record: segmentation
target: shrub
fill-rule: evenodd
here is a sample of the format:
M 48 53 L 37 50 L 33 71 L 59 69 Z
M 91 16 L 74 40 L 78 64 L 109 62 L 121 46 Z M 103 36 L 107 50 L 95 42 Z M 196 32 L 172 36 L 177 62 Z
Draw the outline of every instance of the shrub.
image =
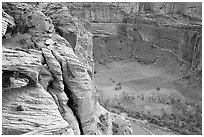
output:
M 118 90 L 122 89 L 122 87 L 121 86 L 117 86 L 113 89 Z

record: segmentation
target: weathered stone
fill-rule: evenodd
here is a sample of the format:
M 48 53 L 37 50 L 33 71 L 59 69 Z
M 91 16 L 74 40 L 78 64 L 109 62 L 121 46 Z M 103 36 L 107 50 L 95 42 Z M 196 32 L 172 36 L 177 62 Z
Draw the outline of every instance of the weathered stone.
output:
M 76 112 L 80 120 L 84 134 L 97 134 L 97 129 L 96 124 L 94 116 L 94 103 L 93 96 L 94 92 L 92 82 L 89 75 L 88 76 L 88 71 L 92 73 L 93 69 L 92 46 L 92 36 L 90 32 L 87 32 L 86 28 L 82 27 L 77 27 L 81 25 L 75 26 L 77 20 L 73 19 L 68 10 L 65 6 L 62 6 L 58 9 L 52 9 L 53 5 L 57 5 L 57 3 L 52 3 L 48 7 L 53 13 L 50 17 L 56 25 L 62 35 L 62 36 L 66 38 L 68 42 L 67 42 L 62 38 L 56 35 L 52 35 L 52 37 L 56 43 L 52 48 L 52 52 L 60 63 L 62 67 L 64 82 L 66 87 L 69 87 L 70 97 L 74 104 L 71 104 Z M 73 33 L 75 38 L 71 40 L 69 38 Z M 49 14 L 46 10 L 45 13 Z M 52 10 L 56 10 L 54 13 Z
M 14 27 L 15 25 L 14 20 L 15 19 L 6 13 L 7 12 L 2 11 L 2 35 L 3 37 L 6 33 L 8 27 Z
M 2 114 L 2 118 L 3 134 L 8 134 L 13 135 L 26 133 L 40 131 L 45 131 L 40 133 L 41 134 L 53 134 L 53 131 L 58 130 L 65 129 L 64 133 L 71 134 L 73 134 L 73 130 L 69 128 L 71 127 L 70 126 L 67 121 L 65 121 L 61 115 L 58 110 L 58 106 L 56 104 L 53 100 L 52 96 L 46 91 L 42 88 L 42 87 L 39 83 L 37 87 L 24 87 L 19 89 L 15 89 L 3 90 L 2 97 L 3 104 L 2 109 L 3 109 Z M 23 111 L 18 111 L 15 109 L 19 104 L 23 109 Z
M 187 27 L 185 28 L 177 26 L 180 24 L 173 24 L 178 27 L 168 27 L 161 25 L 157 26 L 157 25 L 143 23 L 138 25 L 132 24 L 132 22 L 125 24 L 106 24 L 96 23 L 92 24 L 93 28 L 92 33 L 94 34 L 93 38 L 93 42 L 94 46 L 93 49 L 94 55 L 94 59 L 100 62 L 109 62 L 113 60 L 113 57 L 117 57 L 123 59 L 134 59 L 140 60 L 146 64 L 157 63 L 156 59 L 157 60 L 164 60 L 164 53 L 170 55 L 174 58 L 176 58 L 181 61 L 185 65 L 192 64 L 192 68 L 196 68 L 200 61 L 201 50 L 201 40 L 200 38 L 201 34 L 199 28 L 197 31 L 192 25 L 188 24 L 193 27 L 190 29 Z M 110 34 L 105 36 L 104 34 Z M 145 54 L 147 52 L 150 54 Z M 169 63 L 168 61 L 164 63 Z
M 25 22 L 26 22 L 25 14 L 29 13 L 34 10 L 35 10 L 36 6 L 36 4 L 35 3 L 31 4 L 24 2 L 7 2 L 3 4 L 3 9 L 5 9 L 5 12 L 13 16 L 16 24 L 16 29 L 18 32 L 25 33 L 27 31 L 27 27 Z
M 121 114 L 121 115 L 114 114 L 113 117 L 113 126 L 112 131 L 113 129 L 113 134 L 118 135 L 132 135 L 133 133 L 133 129 L 132 129 L 130 121 L 126 119 L 126 116 Z
M 7 87 L 11 86 L 10 76 L 11 78 L 14 74 L 14 72 L 8 70 L 4 70 L 2 74 L 2 85 L 4 87 L 2 88 Z
M 47 89 L 51 81 L 55 80 L 54 79 L 50 71 L 49 70 L 48 66 L 46 65 L 48 64 L 45 65 L 41 68 L 39 78 L 39 82 L 43 87 L 46 91 L 49 90 Z
M 95 116 L 96 114 L 97 119 L 96 117 L 97 121 L 97 126 L 98 130 L 102 133 L 100 134 L 106 135 L 110 135 L 114 134 L 112 132 L 112 122 L 113 118 L 112 114 L 103 107 L 97 102 L 95 108 L 96 108 L 95 112 L 96 110 Z
M 47 35 L 51 38 L 52 36 L 52 34 Z
M 24 135 L 74 135 L 74 134 L 73 130 L 69 127 L 64 127 L 66 128 L 59 128 L 45 129 L 35 131 L 23 134 Z
M 25 52 L 19 51 L 3 48 L 3 53 L 2 60 L 3 58 L 2 65 L 2 70 L 7 70 L 21 73 L 26 75 L 30 82 L 37 83 L 38 81 L 38 77 L 41 66 L 41 61 L 38 59 L 39 58 Z
M 73 130 L 74 130 L 74 134 L 80 134 L 79 127 L 75 117 L 71 109 L 67 106 L 68 98 L 66 94 L 64 92 L 64 86 L 63 82 L 64 82 L 63 78 L 63 74 L 60 64 L 52 52 L 54 52 L 42 47 L 42 52 L 49 69 L 52 74 L 54 78 L 54 79 L 51 86 L 48 90 L 54 97 L 54 98 L 58 105 L 61 113 L 64 113 L 63 118 L 70 123 Z
M 86 30 L 90 28 L 90 24 L 82 20 L 78 20 L 77 18 L 73 18 L 66 7 L 62 4 L 45 4 L 38 6 L 42 8 L 41 10 L 47 15 L 49 14 L 54 23 L 57 27 L 60 34 L 66 38 L 68 42 L 65 39 L 54 33 L 52 21 L 48 18 L 40 11 L 34 11 L 34 12 L 25 6 L 27 4 L 16 4 L 17 8 L 19 5 L 20 11 L 19 16 L 15 16 L 15 19 L 20 18 L 20 16 L 23 16 L 22 21 L 23 22 L 18 22 L 18 26 L 22 27 L 23 26 L 28 27 L 27 31 L 32 37 L 32 41 L 35 45 L 38 50 L 42 50 L 38 56 L 38 52 L 31 52 L 32 56 L 37 56 L 39 61 L 44 64 L 38 72 L 39 80 L 35 83 L 41 83 L 44 89 L 45 89 L 51 94 L 55 101 L 63 118 L 68 122 L 73 130 L 74 134 L 80 134 L 79 126 L 74 115 L 72 111 L 74 111 L 76 116 L 78 119 L 82 129 L 83 134 L 111 134 L 110 128 L 111 124 L 109 114 L 104 112 L 100 115 L 95 113 L 96 110 L 95 105 L 94 93 L 95 91 L 92 79 L 93 77 L 93 66 L 92 46 L 93 48 L 92 39 L 92 34 Z M 96 116 L 101 117 L 101 122 L 106 129 L 107 127 L 106 131 L 98 131 L 103 129 L 97 129 L 96 119 L 100 119 Z M 44 134 L 44 131 L 38 130 L 27 134 Z M 25 15 L 23 15 L 23 9 L 29 12 Z M 67 101 L 71 107 L 72 105 L 72 110 L 67 106 Z M 29 8 L 34 7 L 37 9 L 36 5 L 34 5 Z M 38 123 L 36 126 L 37 127 L 41 126 Z M 108 119 L 102 119 L 103 116 Z M 52 31 L 52 35 L 48 34 Z M 67 97 L 68 94 L 69 100 Z M 24 22 L 25 24 L 21 23 Z M 11 4 L 14 7 L 16 7 Z
M 43 55 L 45 58 L 46 64 L 48 64 L 48 67 L 54 78 L 53 85 L 54 87 L 53 88 L 57 90 L 59 92 L 63 92 L 64 90 L 63 79 L 62 74 L 61 67 L 59 63 L 53 55 L 51 51 L 45 48 L 43 48 L 42 51 Z
M 50 19 L 43 14 L 42 12 L 36 11 L 35 12 L 27 15 L 26 19 L 26 23 L 27 27 L 32 28 L 30 27 L 34 27 L 39 31 L 45 31 L 50 32 L 50 33 L 54 31 L 54 27 L 52 23 L 51 19 Z
M 94 117 L 94 101 L 92 97 L 93 95 L 92 87 L 92 83 L 90 78 L 87 72 L 86 68 L 82 62 L 80 62 L 78 58 L 73 51 L 73 50 L 70 44 L 64 41 L 64 38 L 57 36 L 56 35 L 55 40 L 56 41 L 60 42 L 54 48 L 53 52 L 55 56 L 62 65 L 62 69 L 64 81 L 66 87 L 69 87 L 70 96 L 71 94 L 70 98 L 72 98 L 74 104 L 71 105 L 76 106 L 74 109 L 79 117 L 82 124 L 82 126 L 84 134 L 92 134 L 96 132 L 96 123 Z
M 51 39 L 47 39 L 45 42 L 46 45 L 53 45 L 55 42 Z
M 181 4 L 149 3 L 47 3 L 4 3 L 5 14 L 3 14 L 3 22 L 2 35 L 6 34 L 7 27 L 13 26 L 15 21 L 17 29 L 16 30 L 20 36 L 22 32 L 26 38 L 19 40 L 24 43 L 16 45 L 15 39 L 10 47 L 3 43 L 3 61 L 2 65 L 3 71 L 3 83 L 7 82 L 9 87 L 9 78 L 13 75 L 13 71 L 20 73 L 19 76 L 24 76 L 37 85 L 37 87 L 32 87 L 28 85 L 17 90 L 23 91 L 10 93 L 16 89 L 11 89 L 9 94 L 3 94 L 3 130 L 4 134 L 61 134 L 122 134 L 126 135 L 133 133 L 129 122 L 124 116 L 115 115 L 109 112 L 99 105 L 95 97 L 94 79 L 93 74 L 94 70 L 93 55 L 92 49 L 94 39 L 94 52 L 96 61 L 100 60 L 105 61 L 112 57 L 128 58 L 132 56 L 136 59 L 149 64 L 154 63 L 158 63 L 163 53 L 167 54 L 166 62 L 170 62 L 171 54 L 161 51 L 165 48 L 184 60 L 192 62 L 194 68 L 201 69 L 201 54 L 199 50 L 201 47 L 201 35 L 198 31 L 200 28 L 200 12 L 196 11 L 197 7 L 193 9 L 188 5 L 183 9 L 179 9 Z M 179 17 L 172 18 L 166 13 L 172 13 L 177 14 L 178 11 L 180 15 L 190 16 L 189 18 L 196 19 L 196 24 L 192 25 L 191 22 L 186 22 Z M 98 24 L 94 26 L 84 19 L 94 22 L 104 22 L 109 24 Z M 21 114 L 19 119 L 14 111 L 19 106 L 23 107 L 17 112 Z M 135 13 L 146 13 L 151 12 L 148 15 L 144 14 L 134 16 Z M 42 104 L 34 106 L 32 100 Z M 155 50 L 152 43 L 161 49 Z M 178 68 L 188 68 L 181 64 Z M 45 118 L 44 113 L 48 114 L 49 119 Z M 13 16 L 15 20 L 7 16 L 8 14 Z M 189 51 L 195 46 L 193 53 Z M 34 108 L 31 115 L 30 107 Z M 184 28 L 184 31 L 178 30 L 178 28 Z M 178 60 L 175 56 L 173 62 Z M 16 98 L 12 101 L 14 93 Z M 26 121 L 24 121 L 24 112 L 25 114 Z M 92 33 L 89 32 L 92 26 Z M 145 51 L 149 55 L 143 54 Z M 29 43 L 24 41 L 28 39 Z M 55 33 L 54 24 L 56 29 Z
M 168 13 L 175 14 L 179 14 L 189 16 L 195 19 L 196 20 L 201 20 L 201 14 L 202 8 L 201 3 L 197 2 L 193 3 L 194 2 L 113 2 L 109 3 L 103 2 L 105 3 L 95 2 L 80 2 L 76 3 L 72 3 L 74 4 L 71 6 L 69 4 L 71 15 L 76 16 L 85 19 L 93 23 L 121 23 L 127 16 L 127 14 L 131 14 L 133 15 L 141 13 L 145 13 L 150 14 L 148 13 L 159 14 L 170 14 Z

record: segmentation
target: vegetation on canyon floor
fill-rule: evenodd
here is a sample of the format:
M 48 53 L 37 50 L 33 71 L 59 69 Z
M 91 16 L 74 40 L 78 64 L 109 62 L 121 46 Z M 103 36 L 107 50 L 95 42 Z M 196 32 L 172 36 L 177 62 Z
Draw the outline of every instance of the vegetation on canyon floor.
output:
M 180 113 L 176 113 L 168 114 L 164 112 L 162 115 L 157 115 L 153 114 L 150 112 L 146 113 L 141 111 L 137 111 L 137 108 L 135 108 L 135 111 L 127 106 L 127 105 L 124 100 L 124 102 L 123 103 L 111 104 L 105 103 L 104 106 L 107 109 L 112 112 L 120 114 L 121 113 L 125 113 L 130 117 L 137 119 L 143 120 L 147 120 L 150 124 L 154 124 L 163 127 L 167 127 L 167 128 L 180 134 L 187 135 L 198 135 L 202 134 L 202 114 L 201 107 L 198 103 L 192 102 L 178 103 L 178 102 L 173 104 L 173 106 L 175 110 L 179 110 Z M 192 112 L 189 110 L 189 106 L 190 106 L 196 109 L 194 110 L 196 111 Z M 124 96 L 125 101 L 130 100 L 130 97 L 127 97 L 127 94 L 125 98 Z

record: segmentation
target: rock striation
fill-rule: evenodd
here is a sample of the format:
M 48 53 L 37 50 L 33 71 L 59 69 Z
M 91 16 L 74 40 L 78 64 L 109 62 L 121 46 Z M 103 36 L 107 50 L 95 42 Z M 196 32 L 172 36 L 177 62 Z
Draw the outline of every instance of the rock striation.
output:
M 200 60 L 201 54 L 201 39 L 202 35 L 201 30 L 201 25 L 202 19 L 201 14 L 202 8 L 200 3 L 186 3 L 178 2 L 180 3 L 168 2 L 123 2 L 101 3 L 96 3 L 74 3 L 73 5 L 69 5 L 71 14 L 78 17 L 86 19 L 91 22 L 93 30 L 94 38 L 98 39 L 98 36 L 106 37 L 110 37 L 111 41 L 115 41 L 115 36 L 109 36 L 109 34 L 114 35 L 118 35 L 124 37 L 129 36 L 126 38 L 126 43 L 122 43 L 121 45 L 125 45 L 127 43 L 131 44 L 139 44 L 134 41 L 139 41 L 141 44 L 141 39 L 146 42 L 164 50 L 169 51 L 183 61 L 190 64 L 192 68 L 197 70 L 201 64 Z M 103 43 L 103 40 L 100 42 L 94 43 L 94 45 L 98 43 Z M 116 54 L 111 56 L 117 56 Z M 107 39 L 104 43 L 106 43 Z
M 3 37 L 3 55 L 2 72 L 4 89 L 3 90 L 3 134 L 17 134 L 36 135 L 41 134 L 45 135 L 50 134 L 58 135 L 61 134 L 65 135 L 93 134 L 112 134 L 112 120 L 111 113 L 104 109 L 97 101 L 95 93 L 94 79 L 93 75 L 94 71 L 93 54 L 92 49 L 93 45 L 92 38 L 93 36 L 90 31 L 90 23 L 86 20 L 74 17 L 70 14 L 70 10 L 66 3 L 38 3 L 8 2 L 3 4 L 4 14 L 3 23 L 5 27 L 1 28 L 4 36 L 10 33 L 10 37 Z M 12 80 L 13 79 L 16 81 L 28 81 L 27 85 L 17 88 Z M 9 32 L 7 28 L 13 25 L 16 25 L 15 29 Z
M 6 33 L 7 29 L 15 26 L 14 20 L 13 17 L 10 16 L 5 12 L 3 10 L 2 14 L 3 18 L 2 16 L 2 35 L 3 37 Z
M 187 4 L 179 3 L 82 3 L 40 2 L 27 3 L 25 2 L 3 2 L 2 7 L 2 83 L 3 88 L 2 95 L 3 104 L 2 119 L 3 134 L 48 135 L 81 135 L 79 134 L 103 135 L 118 134 L 129 135 L 133 134 L 130 122 L 123 116 L 114 114 L 108 111 L 98 103 L 94 80 L 94 62 L 105 63 L 114 59 L 125 59 L 136 60 L 148 64 L 154 63 L 159 66 L 176 66 L 179 71 L 188 70 L 189 66 L 194 70 L 198 71 L 202 71 L 201 54 L 201 40 L 202 36 L 201 27 L 201 8 L 198 3 L 189 3 Z M 14 85 L 23 81 L 28 81 L 28 84 L 19 87 Z
M 202 40 L 201 41 L 202 34 L 201 27 L 202 29 L 201 21 L 201 8 L 198 3 L 112 3 L 112 9 L 123 11 L 122 18 L 121 20 L 109 22 L 93 22 L 91 19 L 87 18 L 91 23 L 91 31 L 93 34 L 93 40 L 94 46 L 93 50 L 94 54 L 94 60 L 102 64 L 110 62 L 114 60 L 137 60 L 142 63 L 149 64 L 154 64 L 159 67 L 164 67 L 169 71 L 173 72 L 174 71 L 181 77 L 186 77 L 190 73 L 194 73 L 196 74 L 200 72 L 202 64 L 201 58 L 202 54 L 201 46 Z M 176 70 L 170 66 L 178 66 Z M 199 79 L 197 83 L 202 83 Z M 84 6 L 79 4 L 79 7 Z M 100 15 L 101 14 L 94 13 L 100 16 Z
M 174 14 L 172 15 L 178 14 L 188 16 L 189 18 L 193 18 L 196 20 L 201 20 L 201 14 L 202 8 L 201 3 L 197 2 L 109 2 L 102 2 L 104 3 L 96 2 L 86 2 L 80 3 L 82 2 L 77 2 L 75 3 L 67 5 L 70 7 L 70 13 L 75 16 L 89 20 L 92 23 L 118 23 L 122 22 L 125 17 L 130 14 L 132 15 L 139 14 L 152 14 L 150 13 L 158 14 L 162 14 L 169 15 Z
M 71 125 L 65 120 L 63 118 L 58 110 L 58 106 L 57 105 L 50 94 L 46 91 L 43 88 L 39 83 L 36 87 L 29 87 L 31 88 L 24 87 L 17 90 L 15 89 L 11 89 L 4 91 L 2 95 L 3 95 L 2 102 L 3 103 L 2 110 L 3 108 L 2 114 L 3 118 L 2 119 L 2 133 L 5 134 L 11 134 L 15 135 L 28 133 L 30 134 L 34 132 L 46 135 L 59 134 L 65 134 L 74 135 L 74 130 L 70 127 Z

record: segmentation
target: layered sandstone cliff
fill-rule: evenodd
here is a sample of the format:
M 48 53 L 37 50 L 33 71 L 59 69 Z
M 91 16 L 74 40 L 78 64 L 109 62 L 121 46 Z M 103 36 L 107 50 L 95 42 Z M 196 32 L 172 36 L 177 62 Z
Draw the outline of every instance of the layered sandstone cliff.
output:
M 200 3 L 167 3 L 163 2 L 159 3 L 151 2 L 153 3 L 123 2 L 113 3 L 74 3 L 70 9 L 71 14 L 75 16 L 89 20 L 94 26 L 98 23 L 112 23 L 104 26 L 109 28 L 102 27 L 94 30 L 101 34 L 109 33 L 105 31 L 112 28 L 117 28 L 111 33 L 117 32 L 120 33 L 124 33 L 123 36 L 131 36 L 125 39 L 133 39 L 138 41 L 141 37 L 145 41 L 149 43 L 159 47 L 163 49 L 167 49 L 183 60 L 189 62 L 195 67 L 200 64 L 201 54 L 199 51 L 201 51 L 201 36 L 202 38 L 201 27 L 202 16 L 201 14 L 202 8 Z M 140 36 L 140 38 L 134 37 L 134 35 Z M 103 24 L 98 24 L 99 27 Z
M 92 34 L 87 30 L 89 23 L 83 20 L 75 18 L 70 14 L 67 6 L 62 3 L 3 3 L 3 25 L 2 29 L 3 43 L 2 41 L 3 49 L 2 73 L 3 81 L 3 118 L 2 122 L 3 130 L 3 134 L 72 134 L 76 135 L 83 134 L 112 134 L 112 123 L 115 120 L 111 117 L 111 113 L 107 111 L 98 103 L 96 98 L 93 77 L 94 68 L 92 50 Z
M 91 3 L 89 7 L 85 6 L 87 4 L 77 3 L 76 2 L 75 7 L 81 8 L 83 11 L 75 10 L 71 10 L 72 14 L 88 20 L 91 22 L 91 32 L 93 33 L 94 53 L 94 59 L 102 63 L 110 62 L 115 58 L 121 60 L 125 59 L 132 60 L 138 60 L 147 64 L 155 64 L 160 67 L 165 67 L 171 71 L 178 71 L 175 73 L 181 77 L 188 77 L 201 72 L 202 68 L 202 30 L 201 7 L 200 3 L 124 3 L 118 2 L 120 3 L 107 3 L 99 8 L 95 8 L 100 4 L 96 3 Z M 198 78 L 198 81 L 193 78 L 197 83 L 201 84 L 201 78 Z M 113 10 L 114 15 L 108 14 L 110 10 Z M 177 70 L 172 69 L 170 66 L 177 66 Z M 89 16 L 82 16 L 82 12 Z M 97 13 L 104 13 L 102 15 Z
M 191 72 L 202 72 L 202 63 L 201 40 L 202 36 L 201 27 L 201 6 L 197 3 L 88 3 L 17 3 L 3 3 L 2 24 L 2 83 L 3 89 L 2 120 L 3 134 L 67 134 L 71 135 L 88 134 L 122 134 L 132 134 L 132 130 L 128 120 L 122 116 L 110 113 L 98 103 L 94 80 L 94 62 L 105 63 L 115 60 L 122 60 L 126 59 L 134 61 L 136 60 L 146 64 L 154 64 L 161 67 L 165 66 L 167 70 L 183 76 L 189 76 Z M 195 78 L 191 79 L 195 82 Z

